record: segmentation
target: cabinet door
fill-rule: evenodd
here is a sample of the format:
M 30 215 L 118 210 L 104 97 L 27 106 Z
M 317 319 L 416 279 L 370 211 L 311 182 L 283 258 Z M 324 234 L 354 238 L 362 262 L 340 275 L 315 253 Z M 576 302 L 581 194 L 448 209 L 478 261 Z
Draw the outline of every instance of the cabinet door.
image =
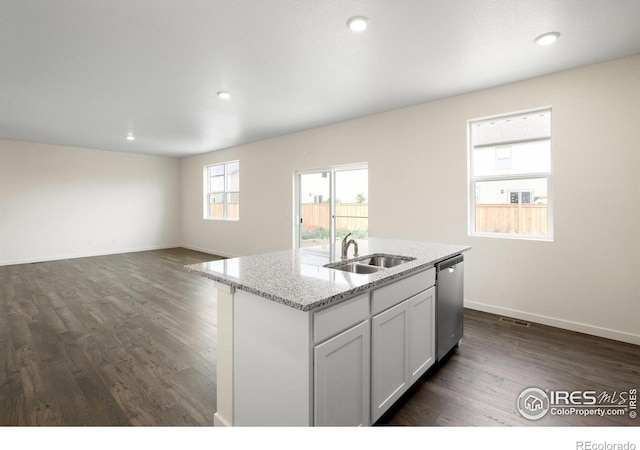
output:
M 413 384 L 435 361 L 435 341 L 434 337 L 435 325 L 435 288 L 433 287 L 421 293 L 416 295 L 408 300 L 410 305 L 410 339 L 409 343 L 410 351 L 410 384 Z
M 348 426 L 369 425 L 370 393 L 370 327 L 368 319 L 314 348 L 314 425 L 319 426 Z
M 410 314 L 409 301 L 407 300 L 377 315 L 372 318 L 372 394 L 372 422 L 376 421 L 408 388 L 409 374 L 409 364 Z

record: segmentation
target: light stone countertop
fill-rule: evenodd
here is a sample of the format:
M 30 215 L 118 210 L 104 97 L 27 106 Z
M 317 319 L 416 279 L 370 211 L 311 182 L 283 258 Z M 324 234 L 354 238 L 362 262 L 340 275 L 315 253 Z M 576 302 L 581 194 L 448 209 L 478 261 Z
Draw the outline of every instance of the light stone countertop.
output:
M 185 270 L 195 273 L 221 283 L 303 311 L 310 311 L 348 298 L 394 279 L 406 276 L 411 273 L 432 267 L 438 262 L 469 250 L 469 246 L 390 239 L 370 238 L 366 240 L 357 240 L 359 251 L 359 257 L 353 258 L 353 246 L 349 247 L 348 261 L 378 254 L 417 258 L 405 263 L 370 274 L 357 274 L 324 267 L 324 265 L 341 262 L 339 246 L 323 245 L 213 261 L 185 266 Z

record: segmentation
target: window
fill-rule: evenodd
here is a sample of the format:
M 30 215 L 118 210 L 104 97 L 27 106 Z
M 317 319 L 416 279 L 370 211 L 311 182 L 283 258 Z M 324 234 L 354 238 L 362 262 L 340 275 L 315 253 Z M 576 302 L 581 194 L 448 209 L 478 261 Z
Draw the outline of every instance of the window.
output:
M 475 236 L 488 236 L 552 240 L 552 228 L 551 175 L 551 109 L 546 109 L 522 113 L 469 121 L 469 234 Z
M 207 166 L 204 167 L 205 185 L 204 219 L 239 220 L 239 160 L 225 163 Z
M 297 173 L 297 203 L 296 207 L 298 224 L 296 228 L 296 247 L 305 247 L 329 243 L 333 241 L 340 241 L 350 232 L 355 239 L 366 239 L 368 235 L 368 168 L 366 164 L 331 167 Z

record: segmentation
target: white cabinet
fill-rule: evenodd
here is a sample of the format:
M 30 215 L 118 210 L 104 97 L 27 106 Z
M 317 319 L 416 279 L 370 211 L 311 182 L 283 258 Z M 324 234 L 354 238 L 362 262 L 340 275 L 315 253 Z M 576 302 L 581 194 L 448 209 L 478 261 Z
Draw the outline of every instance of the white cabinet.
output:
M 430 366 L 434 364 L 435 358 L 435 286 L 407 300 L 410 302 L 410 325 L 409 356 L 410 385 L 414 382 L 427 371 Z
M 224 387 L 233 393 L 223 416 L 217 418 L 217 423 L 241 426 L 355 426 L 373 424 L 434 361 L 434 309 L 433 268 L 397 280 L 318 310 L 306 312 L 239 290 L 234 293 L 231 319 L 233 326 L 231 373 Z
M 350 426 L 369 425 L 370 411 L 370 322 L 369 293 L 365 293 L 334 306 L 313 313 L 314 369 L 313 375 L 314 385 L 313 400 L 314 408 L 313 423 L 318 426 L 331 426 L 346 425 Z
M 371 314 L 375 315 L 402 301 L 407 299 L 435 285 L 435 267 L 427 270 L 413 274 L 405 278 L 400 279 L 379 288 L 375 289 L 371 292 Z
M 371 391 L 372 422 L 376 421 L 435 361 L 435 344 L 434 339 L 435 321 L 435 288 L 432 287 L 374 316 L 371 325 L 372 342 Z
M 356 324 L 370 318 L 369 307 L 369 293 L 366 293 L 325 309 L 313 313 L 313 329 L 314 343 L 317 344 L 323 342 L 328 338 L 334 336 Z
M 365 426 L 369 424 L 370 387 L 369 383 L 370 373 L 370 336 L 369 321 L 367 320 L 347 330 L 319 345 L 314 347 L 314 425 L 319 426 Z
M 409 365 L 409 344 L 410 332 L 409 303 L 405 301 L 377 315 L 372 318 L 372 393 L 371 397 L 372 411 L 372 422 L 374 422 L 398 399 L 407 388 Z

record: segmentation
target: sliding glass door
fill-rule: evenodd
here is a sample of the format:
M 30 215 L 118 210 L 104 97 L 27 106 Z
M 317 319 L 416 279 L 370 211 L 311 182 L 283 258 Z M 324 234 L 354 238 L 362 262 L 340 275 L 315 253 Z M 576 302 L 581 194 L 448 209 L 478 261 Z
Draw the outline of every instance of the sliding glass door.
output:
M 368 235 L 368 169 L 366 164 L 332 167 L 310 171 L 302 171 L 297 173 L 297 209 L 296 246 L 303 247 L 324 244 L 343 239 L 349 232 L 357 239 L 366 239 Z
M 298 198 L 299 210 L 298 247 L 304 247 L 328 243 L 331 238 L 331 218 L 332 214 L 331 207 L 331 178 L 333 174 L 329 171 L 306 173 L 299 174 L 299 191 Z

